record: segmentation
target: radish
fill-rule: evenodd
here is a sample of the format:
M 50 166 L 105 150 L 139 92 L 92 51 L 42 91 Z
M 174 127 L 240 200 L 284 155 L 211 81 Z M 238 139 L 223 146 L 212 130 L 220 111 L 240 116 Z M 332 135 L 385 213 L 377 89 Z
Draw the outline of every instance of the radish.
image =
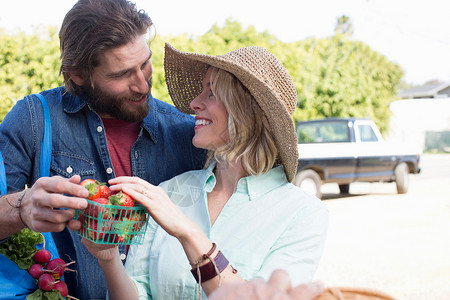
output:
M 59 281 L 54 285 L 53 289 L 60 291 L 62 297 L 67 297 L 68 295 L 68 288 L 66 283 L 62 281 Z
M 52 290 L 56 283 L 57 283 L 53 277 L 53 276 L 47 273 L 44 273 L 39 277 L 38 282 L 39 287 L 43 290 L 48 291 Z
M 28 271 L 32 278 L 38 279 L 44 272 L 44 268 L 39 264 L 33 264 L 29 269 L 29 271 Z
M 74 263 L 74 261 L 67 263 L 63 260 L 60 258 L 56 258 L 54 259 L 49 261 L 46 266 L 46 270 L 45 271 L 53 273 L 51 274 L 55 274 L 59 275 L 59 278 L 62 277 L 65 271 L 75 271 L 66 267 Z
M 36 263 L 40 264 L 44 264 L 50 261 L 51 257 L 51 253 L 47 250 L 45 248 L 45 239 L 41 232 L 41 234 L 44 240 L 43 245 L 43 249 L 39 250 L 34 254 L 33 258 Z
M 43 264 L 49 262 L 51 258 L 51 254 L 48 250 L 44 249 L 41 249 L 34 254 L 33 259 L 36 263 L 41 264 Z

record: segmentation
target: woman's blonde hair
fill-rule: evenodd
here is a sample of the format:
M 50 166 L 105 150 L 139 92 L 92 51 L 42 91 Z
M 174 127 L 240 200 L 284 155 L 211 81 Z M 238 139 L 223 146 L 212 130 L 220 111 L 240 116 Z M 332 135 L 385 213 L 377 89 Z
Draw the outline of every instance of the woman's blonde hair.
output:
M 218 161 L 231 163 L 241 160 L 245 172 L 249 175 L 254 175 L 267 172 L 275 165 L 277 159 L 278 153 L 270 126 L 264 113 L 254 98 L 245 86 L 232 74 L 219 68 L 211 67 L 212 69 L 210 82 L 212 91 L 218 101 L 222 101 L 228 112 L 228 133 L 229 141 L 225 145 L 220 147 L 210 154 Z

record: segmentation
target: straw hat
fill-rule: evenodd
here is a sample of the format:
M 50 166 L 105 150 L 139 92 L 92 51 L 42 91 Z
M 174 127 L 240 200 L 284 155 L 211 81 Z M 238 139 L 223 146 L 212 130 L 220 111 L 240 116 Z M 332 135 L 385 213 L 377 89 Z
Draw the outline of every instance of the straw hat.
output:
M 181 52 L 166 42 L 164 63 L 166 80 L 169 93 L 175 105 L 180 111 L 190 114 L 194 113 L 189 106 L 190 102 L 202 92 L 202 82 L 209 66 L 213 66 L 227 71 L 235 75 L 250 92 L 264 112 L 271 127 L 281 162 L 283 164 L 288 181 L 292 181 L 297 171 L 298 156 L 297 139 L 292 118 L 297 102 L 296 90 L 292 79 L 283 65 L 274 55 L 267 50 L 256 46 L 240 48 L 220 56 L 212 56 L 204 54 Z

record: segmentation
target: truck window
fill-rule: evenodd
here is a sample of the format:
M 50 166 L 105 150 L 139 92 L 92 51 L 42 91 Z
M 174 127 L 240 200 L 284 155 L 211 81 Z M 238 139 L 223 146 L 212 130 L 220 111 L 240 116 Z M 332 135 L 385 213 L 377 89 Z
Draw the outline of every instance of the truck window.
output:
M 324 122 L 322 123 L 307 123 L 303 124 L 299 123 L 296 128 L 298 140 L 298 143 L 321 143 L 344 142 L 349 142 L 349 135 L 347 126 L 347 122 Z
M 370 125 L 358 125 L 358 129 L 360 134 L 360 138 L 362 142 L 377 142 L 378 140 L 378 139 L 375 133 Z

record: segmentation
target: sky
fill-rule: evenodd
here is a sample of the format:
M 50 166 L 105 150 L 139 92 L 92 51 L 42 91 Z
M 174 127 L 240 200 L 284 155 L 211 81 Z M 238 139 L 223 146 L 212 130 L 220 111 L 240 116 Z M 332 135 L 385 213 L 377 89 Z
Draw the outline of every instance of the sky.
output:
M 354 27 L 353 39 L 366 43 L 374 50 L 384 55 L 391 61 L 400 65 L 405 73 L 403 80 L 410 85 L 419 85 L 431 80 L 450 82 L 450 1 L 446 0 L 271 0 L 224 0 L 220 1 L 206 0 L 166 0 L 162 1 L 142 0 L 132 0 L 138 7 L 148 12 L 156 26 L 157 34 L 164 36 L 186 33 L 193 36 L 198 36 L 207 32 L 215 24 L 222 26 L 228 17 L 246 26 L 254 26 L 258 32 L 267 31 L 286 43 L 312 37 L 323 38 L 333 35 L 337 18 L 342 15 L 349 15 Z M 59 27 L 67 11 L 75 4 L 76 0 L 15 0 L 0 2 L 0 28 L 11 30 L 22 30 L 30 33 L 34 27 L 41 24 L 47 24 Z

